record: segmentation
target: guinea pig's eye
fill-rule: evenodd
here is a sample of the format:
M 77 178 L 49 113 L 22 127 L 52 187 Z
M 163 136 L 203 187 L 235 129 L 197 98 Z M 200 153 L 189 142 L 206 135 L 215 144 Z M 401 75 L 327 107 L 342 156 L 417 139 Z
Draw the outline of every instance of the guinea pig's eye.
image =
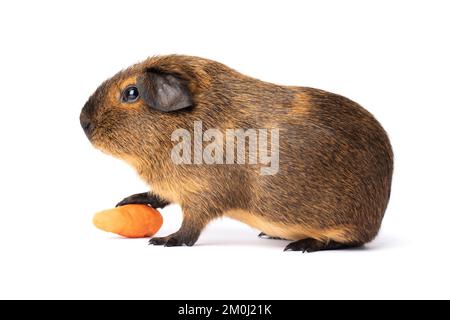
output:
M 123 91 L 122 96 L 122 102 L 131 103 L 136 101 L 139 97 L 139 93 L 137 87 L 133 86 L 129 86 Z

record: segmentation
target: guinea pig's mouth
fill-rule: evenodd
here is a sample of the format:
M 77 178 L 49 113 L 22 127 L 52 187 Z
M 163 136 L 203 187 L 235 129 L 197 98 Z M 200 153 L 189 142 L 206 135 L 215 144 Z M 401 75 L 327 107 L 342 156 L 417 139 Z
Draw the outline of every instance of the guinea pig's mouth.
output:
M 99 150 L 105 154 L 116 157 L 121 158 L 126 152 L 122 146 L 118 144 L 116 140 L 107 133 L 103 132 L 100 127 L 92 132 L 88 138 L 93 147 Z

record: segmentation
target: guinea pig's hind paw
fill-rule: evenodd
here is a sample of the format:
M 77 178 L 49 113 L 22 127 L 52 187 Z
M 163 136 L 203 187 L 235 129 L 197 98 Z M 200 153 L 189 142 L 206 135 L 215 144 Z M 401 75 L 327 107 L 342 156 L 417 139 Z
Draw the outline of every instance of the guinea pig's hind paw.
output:
M 258 236 L 259 238 L 266 239 L 281 240 L 287 240 L 279 237 L 274 237 L 270 236 L 263 232 L 261 232 Z
M 356 246 L 352 244 L 341 243 L 331 240 L 327 242 L 322 242 L 311 238 L 307 238 L 289 243 L 285 248 L 284 251 L 302 251 L 303 253 L 308 252 L 308 253 L 313 252 L 325 250 L 335 250 L 348 248 Z

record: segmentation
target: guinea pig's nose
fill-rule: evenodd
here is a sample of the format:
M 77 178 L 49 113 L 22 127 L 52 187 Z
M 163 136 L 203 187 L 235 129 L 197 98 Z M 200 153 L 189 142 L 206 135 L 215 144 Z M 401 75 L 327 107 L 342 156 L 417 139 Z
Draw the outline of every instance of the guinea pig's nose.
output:
M 84 131 L 89 139 L 92 132 L 92 123 L 90 119 L 86 116 L 84 112 L 83 111 L 80 115 L 80 123 Z

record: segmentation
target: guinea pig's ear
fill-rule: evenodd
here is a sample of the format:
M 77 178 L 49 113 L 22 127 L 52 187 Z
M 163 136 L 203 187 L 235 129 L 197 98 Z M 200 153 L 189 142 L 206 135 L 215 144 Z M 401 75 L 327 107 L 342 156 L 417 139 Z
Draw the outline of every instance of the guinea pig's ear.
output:
M 144 74 L 138 77 L 137 84 L 138 89 L 143 100 L 149 107 L 165 112 L 169 112 L 190 107 L 194 104 L 188 87 L 186 82 L 174 75 L 151 69 L 144 71 Z

